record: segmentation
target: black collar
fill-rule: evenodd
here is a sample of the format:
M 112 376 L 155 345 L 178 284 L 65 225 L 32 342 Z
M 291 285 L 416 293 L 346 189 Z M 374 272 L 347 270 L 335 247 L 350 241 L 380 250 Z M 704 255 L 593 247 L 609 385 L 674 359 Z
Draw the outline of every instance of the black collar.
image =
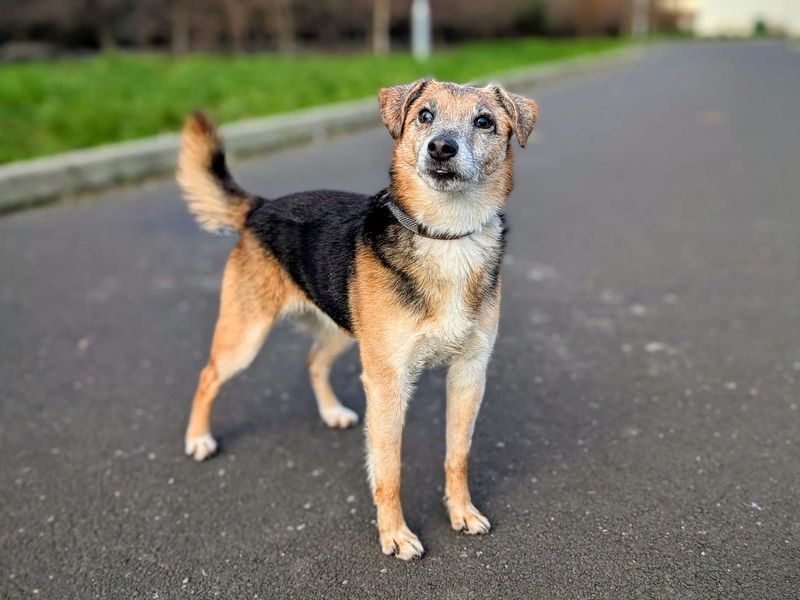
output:
M 430 239 L 443 240 L 458 240 L 472 235 L 483 229 L 484 225 L 475 230 L 459 235 L 454 235 L 434 232 L 430 230 L 425 226 L 419 223 L 409 215 L 396 203 L 387 189 L 378 194 L 377 199 L 386 205 L 401 226 L 414 234 Z

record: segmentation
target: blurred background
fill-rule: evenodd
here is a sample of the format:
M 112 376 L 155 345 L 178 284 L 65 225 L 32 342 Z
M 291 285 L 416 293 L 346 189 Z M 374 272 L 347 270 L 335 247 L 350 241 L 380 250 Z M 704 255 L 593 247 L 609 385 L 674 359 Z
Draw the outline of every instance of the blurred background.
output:
M 31 0 L 27 2 L 10 2 L 3 10 L 0 37 L 5 45 L 3 55 L 5 59 L 46 57 L 61 53 L 124 48 L 128 49 L 167 51 L 177 54 L 200 51 L 234 53 L 268 51 L 287 53 L 312 50 L 335 51 L 356 51 L 368 48 L 379 54 L 408 47 L 412 1 L 384 0 L 167 0 L 66 0 L 61 2 Z M 636 1 L 623 0 L 431 0 L 431 9 L 435 16 L 432 24 L 437 43 L 448 44 L 469 40 L 545 35 L 619 35 L 631 32 Z M 697 7 L 695 0 L 648 0 L 639 4 L 647 6 L 654 33 L 691 30 Z
M 4 0 L 0 5 L 0 128 L 0 164 L 9 162 L 175 130 L 188 110 L 200 106 L 224 122 L 372 95 L 378 87 L 429 75 L 460 81 L 513 68 L 618 48 L 632 38 L 791 36 L 800 30 L 800 3 L 792 0 L 495 0 L 175 0 L 30 0 L 23 2 Z
M 236 53 L 271 51 L 290 53 L 315 50 L 340 52 L 372 49 L 377 55 L 409 47 L 413 0 L 65 0 L 61 2 L 30 0 L 23 2 L 5 2 L 0 19 L 0 35 L 4 60 L 46 58 L 59 54 L 123 48 L 144 51 L 168 51 L 176 55 L 199 51 Z M 540 36 L 619 36 L 633 33 L 725 35 L 748 35 L 752 33 L 788 34 L 800 27 L 800 8 L 795 0 L 541 0 L 432 0 L 415 4 L 428 4 L 433 15 L 432 28 L 437 44 L 447 45 L 470 40 Z

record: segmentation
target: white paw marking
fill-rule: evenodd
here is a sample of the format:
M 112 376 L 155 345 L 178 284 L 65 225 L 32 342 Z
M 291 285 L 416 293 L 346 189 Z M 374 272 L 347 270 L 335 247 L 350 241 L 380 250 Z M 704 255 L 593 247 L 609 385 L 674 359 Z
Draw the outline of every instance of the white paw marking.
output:
M 323 420 L 329 427 L 345 429 L 355 425 L 359 422 L 359 417 L 355 412 L 344 406 L 340 405 L 330 409 L 323 409 L 320 413 Z
M 452 528 L 457 531 L 463 531 L 468 534 L 473 535 L 489 533 L 491 525 L 488 519 L 480 513 L 476 507 L 470 503 L 466 506 L 462 508 L 450 509 L 450 518 Z
M 211 457 L 217 452 L 217 443 L 209 432 L 201 436 L 193 438 L 186 438 L 185 443 L 185 452 L 187 456 L 191 456 L 195 460 L 199 462 Z
M 380 537 L 382 552 L 387 555 L 393 555 L 402 560 L 409 560 L 423 557 L 424 549 L 418 537 L 404 525 L 401 529 L 393 532 L 381 532 Z

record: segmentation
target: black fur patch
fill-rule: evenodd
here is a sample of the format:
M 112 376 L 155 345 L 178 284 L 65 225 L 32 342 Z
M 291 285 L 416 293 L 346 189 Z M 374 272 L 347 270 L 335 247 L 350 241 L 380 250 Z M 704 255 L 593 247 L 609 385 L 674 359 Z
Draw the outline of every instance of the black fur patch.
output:
M 404 228 L 396 219 L 387 206 L 391 198 L 385 191 L 373 197 L 374 208 L 370 212 L 365 222 L 363 238 L 364 243 L 392 275 L 392 286 L 394 291 L 405 304 L 416 311 L 424 312 L 426 308 L 425 298 L 413 275 L 413 268 L 416 260 L 413 254 L 413 233 Z
M 495 258 L 495 259 L 488 272 L 488 278 L 485 290 L 485 297 L 494 297 L 499 283 L 503 257 L 506 249 L 508 228 L 507 229 L 504 212 L 499 214 L 502 226 L 501 241 L 500 249 Z
M 213 153 L 210 168 L 215 177 L 220 180 L 224 180 L 230 177 L 226 162 L 226 158 L 224 152 L 220 149 L 218 149 Z
M 370 250 L 392 275 L 394 290 L 402 300 L 415 309 L 425 310 L 424 299 L 411 274 L 413 234 L 402 227 L 390 212 L 381 194 L 372 197 L 346 192 L 321 190 L 293 194 L 275 199 L 257 199 L 248 215 L 246 225 L 258 238 L 263 246 L 275 257 L 302 291 L 343 329 L 352 332 L 352 320 L 349 308 L 349 283 L 354 273 L 356 247 L 361 243 Z
M 209 168 L 213 175 L 228 194 L 239 197 L 244 197 L 248 195 L 235 183 L 228 169 L 225 154 L 222 148 L 217 148 L 212 155 L 211 163 Z
M 363 195 L 344 192 L 322 190 L 297 193 L 275 199 L 260 199 L 247 216 L 246 225 L 258 238 L 263 246 L 272 253 L 302 291 L 324 312 L 345 330 L 353 331 L 348 298 L 348 284 L 353 274 L 356 242 L 363 232 L 364 223 L 373 205 L 370 198 Z

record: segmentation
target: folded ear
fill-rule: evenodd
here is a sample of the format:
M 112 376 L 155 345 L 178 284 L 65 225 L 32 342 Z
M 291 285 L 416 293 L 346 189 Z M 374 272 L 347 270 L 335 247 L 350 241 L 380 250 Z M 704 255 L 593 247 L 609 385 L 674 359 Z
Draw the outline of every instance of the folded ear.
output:
M 431 79 L 425 78 L 409 84 L 381 89 L 379 93 L 379 103 L 382 119 L 394 139 L 398 138 L 402 132 L 406 115 L 411 105 L 421 95 Z
M 535 101 L 516 94 L 510 93 L 499 86 L 491 86 L 498 101 L 509 116 L 511 120 L 513 130 L 520 146 L 524 148 L 534 127 L 538 113 L 538 106 Z

